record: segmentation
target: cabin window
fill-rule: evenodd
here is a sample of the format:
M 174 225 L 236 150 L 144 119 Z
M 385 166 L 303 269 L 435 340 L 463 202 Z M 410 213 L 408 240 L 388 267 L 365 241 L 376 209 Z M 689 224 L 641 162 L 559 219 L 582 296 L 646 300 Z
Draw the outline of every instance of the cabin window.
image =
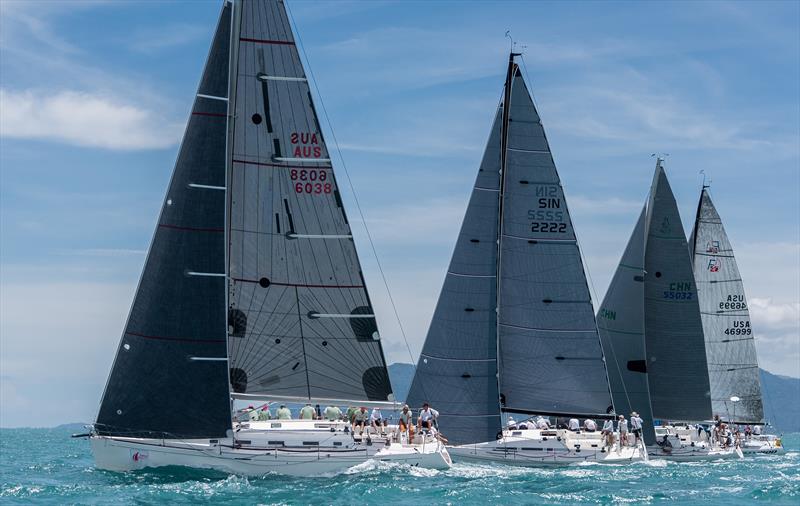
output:
M 319 446 L 319 442 L 313 441 L 305 441 L 301 444 L 303 444 L 303 446 Z
M 284 441 L 276 441 L 270 440 L 269 442 L 268 440 L 268 445 L 273 446 L 283 446 L 285 445 Z
M 262 121 L 262 117 L 260 114 L 256 113 L 252 115 L 251 119 L 254 124 L 259 125 Z
M 280 423 L 271 423 L 270 426 L 270 428 L 281 428 L 282 426 L 282 424 Z

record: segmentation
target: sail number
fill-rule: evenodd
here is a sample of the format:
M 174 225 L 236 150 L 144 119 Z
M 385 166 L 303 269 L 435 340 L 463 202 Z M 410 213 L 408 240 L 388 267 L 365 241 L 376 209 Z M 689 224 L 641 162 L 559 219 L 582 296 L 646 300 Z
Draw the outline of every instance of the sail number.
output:
M 728 295 L 726 300 L 719 303 L 719 310 L 743 310 L 748 309 L 745 300 L 744 295 L 736 294 L 738 295 Z
M 292 169 L 290 173 L 292 181 L 295 181 L 294 185 L 296 193 L 322 194 L 323 193 L 327 194 L 332 192 L 332 183 L 326 182 L 328 178 L 328 173 L 324 170 L 302 169 Z
M 669 290 L 663 292 L 663 298 L 671 300 L 693 300 L 692 284 L 689 282 L 673 282 L 669 284 Z
M 726 335 L 752 335 L 752 330 L 749 321 L 745 320 L 738 320 L 733 322 L 733 327 L 725 330 L 724 333 Z
M 537 205 L 537 209 L 529 209 L 527 213 L 528 220 L 531 220 L 531 232 L 550 233 L 566 233 L 567 229 L 567 225 L 564 221 L 564 212 L 561 208 L 562 204 L 558 186 L 536 186 Z

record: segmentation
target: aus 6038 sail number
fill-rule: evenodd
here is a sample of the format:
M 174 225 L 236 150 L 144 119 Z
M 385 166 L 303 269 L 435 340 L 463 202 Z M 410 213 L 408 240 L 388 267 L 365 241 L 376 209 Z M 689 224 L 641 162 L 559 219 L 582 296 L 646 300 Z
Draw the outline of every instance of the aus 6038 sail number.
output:
M 322 194 L 323 193 L 327 194 L 332 192 L 332 184 L 328 181 L 328 175 L 325 170 L 303 169 L 291 169 L 290 174 L 291 180 L 294 181 L 294 188 L 296 193 Z

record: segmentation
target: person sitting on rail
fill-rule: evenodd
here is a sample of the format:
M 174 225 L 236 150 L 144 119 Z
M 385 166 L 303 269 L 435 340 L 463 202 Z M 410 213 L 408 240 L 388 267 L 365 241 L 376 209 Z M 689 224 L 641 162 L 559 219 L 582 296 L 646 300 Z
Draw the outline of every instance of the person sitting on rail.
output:
M 408 405 L 406 403 L 403 407 L 401 412 L 399 416 L 399 423 L 398 428 L 400 433 L 408 433 L 408 441 L 410 442 L 413 437 L 413 414 Z
M 569 421 L 568 426 L 569 430 L 575 432 L 579 432 L 580 428 L 580 423 L 578 419 L 576 418 L 571 418 Z
M 290 410 L 284 405 L 280 405 L 280 406 L 276 413 L 278 421 L 279 420 L 288 420 L 292 419 L 292 415 Z
M 354 435 L 355 433 L 356 427 L 360 427 L 360 434 L 363 434 L 363 432 L 369 417 L 367 412 L 367 408 L 362 406 L 353 416 L 352 428 Z
M 329 421 L 336 421 L 342 418 L 342 414 L 341 409 L 337 406 L 330 405 L 325 408 L 324 413 L 324 418 Z
M 306 403 L 306 404 L 300 411 L 299 418 L 303 420 L 313 420 L 316 418 L 316 414 L 315 410 L 310 403 Z
M 542 416 L 539 416 L 536 420 L 536 426 L 541 430 L 545 430 L 550 429 L 550 425 L 549 420 Z
M 262 406 L 258 413 L 258 421 L 267 421 L 271 419 L 271 414 L 269 410 L 269 406 L 266 404 Z
M 385 435 L 385 429 L 387 425 L 387 420 L 383 418 L 379 407 L 374 407 L 370 415 L 369 420 L 370 425 L 373 429 L 376 435 L 379 431 L 381 435 Z
M 587 418 L 584 422 L 583 426 L 585 431 L 590 432 L 594 432 L 597 430 L 597 426 L 595 421 Z
M 424 429 L 431 429 L 438 418 L 439 414 L 438 412 L 430 407 L 429 403 L 425 402 L 422 408 L 419 413 L 417 424 L 419 430 Z

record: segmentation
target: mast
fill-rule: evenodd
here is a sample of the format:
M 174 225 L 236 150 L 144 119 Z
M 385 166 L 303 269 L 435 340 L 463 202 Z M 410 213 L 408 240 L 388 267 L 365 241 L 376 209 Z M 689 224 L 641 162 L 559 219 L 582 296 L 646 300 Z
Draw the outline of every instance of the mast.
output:
M 497 381 L 498 401 L 501 413 L 505 404 L 500 382 L 501 359 L 500 342 L 500 311 L 501 265 L 503 229 L 503 221 L 504 201 L 507 161 L 508 139 L 512 82 L 517 68 L 514 58 L 521 55 L 512 51 L 509 56 L 509 60 L 504 92 L 501 131 L 501 150 L 499 194 L 498 228 L 496 264 L 496 304 L 495 308 L 496 314 L 496 333 Z

